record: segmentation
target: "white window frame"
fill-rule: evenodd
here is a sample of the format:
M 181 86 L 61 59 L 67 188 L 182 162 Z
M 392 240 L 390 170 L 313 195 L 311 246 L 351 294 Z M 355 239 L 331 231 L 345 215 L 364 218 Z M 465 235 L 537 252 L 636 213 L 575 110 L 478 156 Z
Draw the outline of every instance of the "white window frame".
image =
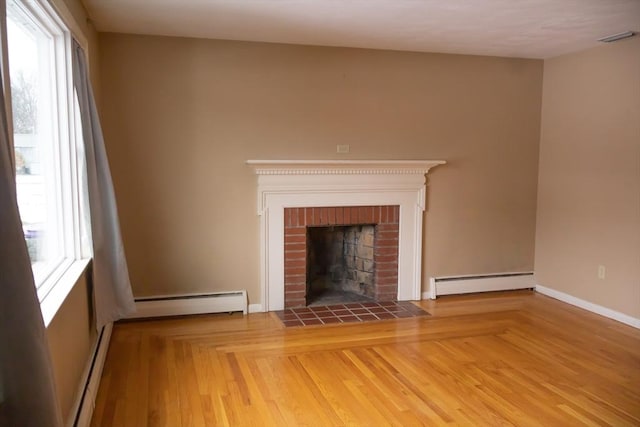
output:
M 54 109 L 51 126 L 56 168 L 56 183 L 61 214 L 59 224 L 62 241 L 62 259 L 53 269 L 49 275 L 36 285 L 43 317 L 46 327 L 50 323 L 61 305 L 86 268 L 91 258 L 90 245 L 83 244 L 82 231 L 88 228 L 82 224 L 84 209 L 88 209 L 82 193 L 85 186 L 82 181 L 86 174 L 81 173 L 84 164 L 81 135 L 76 95 L 73 87 L 72 64 L 72 35 L 68 27 L 47 0 L 7 0 L 13 3 L 31 18 L 32 22 L 51 37 L 51 57 L 49 61 L 53 70 L 50 80 L 53 86 L 54 100 Z M 4 72 L 9 76 L 8 61 L 3 61 Z M 10 110 L 12 103 L 7 103 Z

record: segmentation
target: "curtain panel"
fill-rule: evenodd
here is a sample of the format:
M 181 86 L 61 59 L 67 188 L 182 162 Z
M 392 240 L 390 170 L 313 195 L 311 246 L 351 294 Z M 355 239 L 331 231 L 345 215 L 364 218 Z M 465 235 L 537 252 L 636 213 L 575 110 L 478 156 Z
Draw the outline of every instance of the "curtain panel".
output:
M 93 247 L 93 286 L 96 320 L 96 325 L 99 331 L 104 325 L 127 316 L 135 311 L 135 307 L 120 230 L 116 201 L 100 122 L 89 78 L 88 69 L 85 53 L 77 41 L 73 39 L 73 79 L 78 98 L 82 127 L 86 165 L 90 218 Z

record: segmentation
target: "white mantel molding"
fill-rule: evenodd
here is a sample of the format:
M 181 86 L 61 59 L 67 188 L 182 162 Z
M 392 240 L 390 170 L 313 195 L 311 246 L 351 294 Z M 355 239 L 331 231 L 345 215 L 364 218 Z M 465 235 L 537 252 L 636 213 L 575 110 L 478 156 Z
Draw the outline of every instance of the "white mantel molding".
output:
M 254 168 L 256 175 L 327 175 L 336 174 L 340 175 L 359 174 L 426 174 L 432 167 L 447 163 L 441 160 L 248 160 L 247 164 Z
M 423 213 L 425 209 L 425 175 L 432 167 L 447 163 L 441 160 L 250 160 L 246 162 L 258 176 L 258 213 L 261 217 L 261 276 L 262 306 L 266 312 L 284 309 L 284 209 L 294 207 L 320 207 L 400 205 L 400 213 L 398 272 L 398 300 L 419 300 L 421 295 L 422 236 Z

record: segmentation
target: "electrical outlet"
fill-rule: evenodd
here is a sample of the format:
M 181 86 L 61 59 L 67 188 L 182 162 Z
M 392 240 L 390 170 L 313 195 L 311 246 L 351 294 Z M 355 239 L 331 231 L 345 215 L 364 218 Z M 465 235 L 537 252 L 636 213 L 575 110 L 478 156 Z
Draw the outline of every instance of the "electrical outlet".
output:
M 601 279 L 605 279 L 606 269 L 604 265 L 599 265 L 598 268 L 598 278 Z
M 348 145 L 337 145 L 337 153 L 345 154 L 350 152 L 350 146 Z

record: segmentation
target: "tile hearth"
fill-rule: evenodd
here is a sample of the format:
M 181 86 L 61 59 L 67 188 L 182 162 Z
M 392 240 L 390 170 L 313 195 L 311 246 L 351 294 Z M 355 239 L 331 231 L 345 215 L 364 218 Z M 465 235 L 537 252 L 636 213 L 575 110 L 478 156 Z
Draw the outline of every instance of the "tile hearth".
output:
M 345 323 L 393 319 L 421 316 L 427 316 L 430 314 L 419 307 L 408 301 L 383 301 L 381 302 L 374 302 L 339 304 L 326 306 L 303 307 L 287 309 L 274 312 L 286 327 Z

